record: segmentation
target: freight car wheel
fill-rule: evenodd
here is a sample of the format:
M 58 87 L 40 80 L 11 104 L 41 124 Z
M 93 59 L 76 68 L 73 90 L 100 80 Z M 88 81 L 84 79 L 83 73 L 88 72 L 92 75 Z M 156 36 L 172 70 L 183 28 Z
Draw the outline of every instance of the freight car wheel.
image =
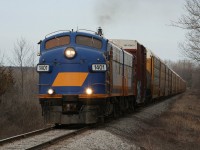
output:
M 119 97 L 119 116 L 123 116 L 124 115 L 126 110 L 125 109 L 125 101 L 123 97 Z
M 128 111 L 131 113 L 135 111 L 135 101 L 134 97 L 130 96 L 128 99 L 129 103 L 129 106 Z
M 132 111 L 132 103 L 130 97 L 128 99 L 128 113 L 131 113 Z
M 120 113 L 118 112 L 120 112 L 120 108 L 118 100 L 115 96 L 113 99 L 113 118 L 117 119 L 119 117 Z
M 61 125 L 57 123 L 56 122 L 54 128 L 59 129 L 61 128 Z
M 137 105 L 135 97 L 133 97 L 133 111 L 137 111 L 136 110 Z
M 113 114 L 113 118 L 116 119 L 118 118 L 117 107 L 116 109 L 116 104 L 114 104 Z

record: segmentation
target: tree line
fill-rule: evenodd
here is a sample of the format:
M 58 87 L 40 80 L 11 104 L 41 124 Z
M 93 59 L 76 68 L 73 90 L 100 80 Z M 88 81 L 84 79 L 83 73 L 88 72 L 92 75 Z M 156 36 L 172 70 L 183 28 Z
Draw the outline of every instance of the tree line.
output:
M 9 58 L 2 54 L 0 54 L 0 102 L 0 139 L 30 131 L 40 128 L 44 127 L 44 122 L 42 116 L 41 108 L 37 97 L 38 91 L 37 83 L 38 81 L 38 75 L 35 69 L 36 63 L 36 52 L 32 46 L 23 38 L 19 39 L 13 47 L 12 56 Z M 5 59 L 7 60 L 7 65 L 8 63 L 12 66 L 5 65 Z

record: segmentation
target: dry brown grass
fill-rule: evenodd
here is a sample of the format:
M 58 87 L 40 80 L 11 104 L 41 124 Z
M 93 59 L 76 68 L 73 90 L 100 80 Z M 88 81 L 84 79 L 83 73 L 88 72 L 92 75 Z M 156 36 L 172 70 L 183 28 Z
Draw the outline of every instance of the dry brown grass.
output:
M 14 72 L 15 79 L 16 81 L 15 85 L 10 89 L 5 94 L 0 97 L 1 101 L 0 102 L 0 139 L 1 139 L 31 131 L 44 127 L 44 122 L 42 116 L 41 107 L 39 103 L 39 101 L 37 97 L 38 90 L 37 83 L 38 78 L 36 75 L 35 77 L 31 74 L 32 72 L 27 71 L 26 74 L 24 81 L 24 90 L 25 88 L 23 96 L 21 93 L 21 90 L 19 82 L 19 74 L 16 73 L 18 72 Z
M 199 150 L 200 148 L 200 90 L 189 90 L 185 93 L 171 105 L 170 110 L 166 112 L 158 118 L 155 119 L 149 122 L 150 127 L 144 131 L 141 132 L 136 139 L 137 144 L 140 145 L 146 149 L 153 150 L 184 150 Z

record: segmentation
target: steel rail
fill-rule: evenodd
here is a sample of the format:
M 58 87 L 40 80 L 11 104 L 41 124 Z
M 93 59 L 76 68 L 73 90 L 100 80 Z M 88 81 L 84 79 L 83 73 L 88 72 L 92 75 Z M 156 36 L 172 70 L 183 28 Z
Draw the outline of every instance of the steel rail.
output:
M 53 126 L 46 128 L 37 130 L 30 132 L 18 135 L 4 139 L 0 140 L 0 146 L 4 145 L 5 144 L 18 140 L 30 137 L 36 135 L 49 131 L 55 128 L 53 127 L 55 126 Z
M 85 127 L 80 129 L 73 132 L 69 133 L 63 135 L 50 140 L 37 145 L 31 147 L 26 149 L 27 150 L 36 150 L 44 148 L 49 147 L 49 146 L 64 140 L 68 139 L 77 135 L 88 130 L 89 128 L 89 126 L 87 126 Z

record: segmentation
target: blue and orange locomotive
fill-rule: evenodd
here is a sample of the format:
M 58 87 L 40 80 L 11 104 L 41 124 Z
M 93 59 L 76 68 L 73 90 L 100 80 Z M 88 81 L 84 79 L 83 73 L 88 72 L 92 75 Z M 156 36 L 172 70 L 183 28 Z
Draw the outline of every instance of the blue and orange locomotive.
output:
M 136 41 L 132 40 L 109 40 L 102 36 L 102 30 L 100 27 L 97 33 L 82 32 L 82 30 L 76 31 L 64 31 L 52 34 L 39 42 L 40 46 L 40 56 L 39 63 L 37 66 L 37 71 L 39 74 L 39 98 L 45 120 L 49 123 L 60 124 L 87 124 L 96 123 L 100 117 L 101 118 L 111 115 L 116 117 L 127 111 L 134 111 L 136 104 L 149 102 L 157 98 L 176 94 L 185 91 L 185 82 L 176 74 L 171 71 L 160 59 L 156 57 L 143 46 Z

